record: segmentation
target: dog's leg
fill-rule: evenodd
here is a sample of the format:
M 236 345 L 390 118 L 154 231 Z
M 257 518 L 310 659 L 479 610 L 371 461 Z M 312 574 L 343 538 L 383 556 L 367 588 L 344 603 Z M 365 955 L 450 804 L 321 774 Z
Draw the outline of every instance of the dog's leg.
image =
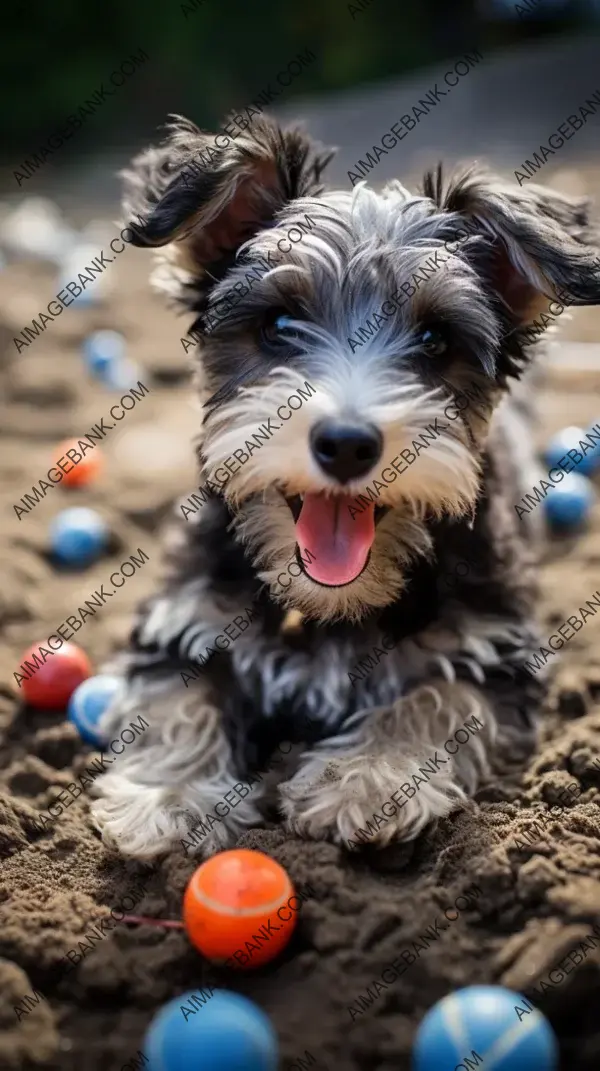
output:
M 199 578 L 173 584 L 142 608 L 128 650 L 103 670 L 120 677 L 121 687 L 99 725 L 108 742 L 142 716 L 146 727 L 117 755 L 109 745 L 106 752 L 109 771 L 94 784 L 94 793 L 100 797 L 93 807 L 93 816 L 106 841 L 126 854 L 145 859 L 168 850 L 186 838 L 189 845 L 193 814 L 199 824 L 211 813 L 208 835 L 204 835 L 200 850 L 206 855 L 231 845 L 245 829 L 261 820 L 256 805 L 261 790 L 253 785 L 252 792 L 234 794 L 231 807 L 222 801 L 242 780 L 232 748 L 232 733 L 226 727 L 238 706 L 234 686 L 225 691 L 213 663 L 199 670 L 189 669 L 190 657 L 195 665 L 212 640 L 240 609 L 237 597 L 218 607 Z
M 496 736 L 496 719 L 482 691 L 470 684 L 437 680 L 420 686 L 389 707 L 359 713 L 350 720 L 360 722 L 357 729 L 325 741 L 304 757 L 300 769 L 291 780 L 281 785 L 282 808 L 290 828 L 304 837 L 332 840 L 358 846 L 361 841 L 381 847 L 393 840 L 412 840 L 432 819 L 448 814 L 471 795 L 488 768 L 486 755 Z
M 185 688 L 178 673 L 158 683 L 143 675 L 124 680 L 122 691 L 108 712 L 102 728 L 109 738 L 141 715 L 148 726 L 121 755 L 113 758 L 111 770 L 94 784 L 95 794 L 101 796 L 92 807 L 93 817 L 106 842 L 125 854 L 140 858 L 151 858 L 176 846 L 180 840 L 195 846 L 190 830 L 194 823 L 189 812 L 206 828 L 206 815 L 215 813 L 215 804 L 224 812 L 223 798 L 242 780 L 235 769 L 229 740 L 224 730 L 221 712 L 208 684 L 200 680 Z M 243 831 L 261 820 L 255 804 L 259 792 L 253 786 L 251 798 L 241 798 L 220 817 L 211 821 L 212 827 L 202 840 L 198 850 L 205 856 L 230 846 Z

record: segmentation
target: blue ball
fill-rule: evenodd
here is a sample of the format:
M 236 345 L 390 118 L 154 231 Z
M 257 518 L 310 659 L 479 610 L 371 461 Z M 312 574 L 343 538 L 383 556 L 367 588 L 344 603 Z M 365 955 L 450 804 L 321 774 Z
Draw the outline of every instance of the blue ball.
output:
M 141 377 L 141 371 L 139 366 L 128 360 L 113 363 L 107 370 L 105 377 L 105 382 L 108 387 L 113 389 L 126 391 L 136 386 Z
M 104 381 L 114 368 L 125 359 L 126 345 L 124 336 L 118 332 L 111 330 L 99 330 L 88 336 L 83 342 L 83 351 L 87 366 L 94 375 Z
M 87 679 L 78 686 L 70 698 L 67 711 L 67 717 L 75 725 L 84 741 L 97 748 L 101 749 L 106 742 L 98 727 L 98 723 L 122 684 L 119 678 L 108 675 L 97 675 Z
M 558 1045 L 554 1034 L 545 1017 L 519 993 L 502 987 L 481 985 L 463 988 L 439 1001 L 426 1015 L 418 1031 L 413 1052 L 413 1071 L 452 1071 L 456 1068 L 479 1067 L 484 1071 L 531 1071 L 555 1071 L 558 1067 Z
M 190 1002 L 195 995 L 193 991 L 182 994 L 165 1005 L 153 1020 L 146 1035 L 143 1050 L 149 1061 L 148 1071 L 277 1071 L 279 1062 L 277 1038 L 268 1017 L 252 1002 L 243 996 L 225 990 L 213 990 L 211 997 L 209 987 L 197 995 L 195 1004 Z M 185 1016 L 182 1010 L 184 1004 L 194 1012 Z
M 573 458 L 566 458 L 573 466 L 573 471 L 583 475 L 589 475 L 600 465 L 600 444 L 594 444 L 593 449 L 584 453 L 580 444 L 589 447 L 589 443 L 585 443 L 587 432 L 581 428 L 574 426 L 570 426 L 561 430 L 551 439 L 544 452 L 544 456 L 549 468 L 558 467 L 560 460 L 566 457 L 568 450 L 577 450 L 583 457 L 576 464 Z
M 595 498 L 593 485 L 586 477 L 576 473 L 570 473 L 565 475 L 561 482 L 551 487 L 544 501 L 545 514 L 549 523 L 556 529 L 568 529 L 580 527 L 586 520 Z
M 596 473 L 600 468 L 600 442 L 594 442 L 593 450 L 585 456 L 589 461 L 590 468 L 592 473 Z M 588 426 L 585 432 L 586 436 L 591 436 L 592 442 L 595 438 L 600 437 L 600 420 Z M 580 471 L 585 471 L 579 466 Z
M 107 547 L 109 536 L 109 531 L 105 521 L 96 511 L 88 508 L 75 507 L 62 511 L 54 520 L 50 529 L 50 545 L 52 554 L 61 564 L 76 568 L 85 566 L 96 560 Z
M 98 294 L 94 290 L 93 285 L 88 284 L 85 289 L 82 289 L 80 294 L 75 296 L 70 292 L 72 299 L 65 307 L 74 307 L 79 310 L 89 309 L 99 304 Z M 63 272 L 60 276 L 57 289 L 58 293 L 66 291 L 68 284 L 74 282 L 78 285 L 77 280 L 77 273 L 71 271 L 67 273 Z

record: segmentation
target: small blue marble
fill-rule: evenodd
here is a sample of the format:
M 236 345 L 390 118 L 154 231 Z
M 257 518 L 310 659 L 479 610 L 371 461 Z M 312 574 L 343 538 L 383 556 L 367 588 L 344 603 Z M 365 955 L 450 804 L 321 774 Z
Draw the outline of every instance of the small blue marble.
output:
M 584 475 L 574 472 L 565 475 L 562 481 L 550 488 L 544 501 L 544 508 L 546 517 L 551 526 L 559 530 L 575 529 L 581 527 L 586 522 L 595 499 L 595 492 L 592 483 Z
M 92 374 L 102 380 L 106 380 L 113 371 L 117 367 L 125 360 L 126 342 L 124 336 L 118 332 L 111 330 L 102 330 L 93 333 L 84 340 L 83 351 L 86 364 Z
M 50 526 L 49 540 L 51 553 L 60 564 L 76 568 L 82 568 L 97 560 L 106 549 L 109 539 L 109 529 L 103 518 L 94 510 L 83 507 L 74 507 L 60 512 Z
M 105 745 L 106 741 L 99 729 L 98 724 L 116 694 L 122 686 L 122 682 L 119 678 L 109 675 L 100 674 L 89 678 L 79 685 L 69 700 L 67 715 L 68 719 L 75 725 L 84 741 L 100 750 Z
M 578 426 L 570 426 L 560 430 L 549 442 L 544 452 L 544 456 L 549 468 L 560 467 L 560 461 L 566 459 L 567 470 L 571 465 L 573 471 L 583 475 L 590 475 L 600 466 L 600 443 L 591 443 L 586 440 L 587 432 Z M 567 454 L 571 449 L 572 455 Z

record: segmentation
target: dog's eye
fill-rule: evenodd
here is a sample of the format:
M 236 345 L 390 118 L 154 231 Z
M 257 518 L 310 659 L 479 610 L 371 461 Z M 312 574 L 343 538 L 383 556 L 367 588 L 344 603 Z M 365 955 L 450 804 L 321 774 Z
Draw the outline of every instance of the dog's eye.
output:
M 293 318 L 288 313 L 280 309 L 273 309 L 265 317 L 260 328 L 260 337 L 263 347 L 272 351 L 286 349 L 294 346 L 294 342 L 298 337 L 298 333 L 292 328 Z
M 426 354 L 433 356 L 437 356 L 443 354 L 448 348 L 448 342 L 444 335 L 440 330 L 432 328 L 423 330 L 419 335 L 418 340 L 421 347 Z

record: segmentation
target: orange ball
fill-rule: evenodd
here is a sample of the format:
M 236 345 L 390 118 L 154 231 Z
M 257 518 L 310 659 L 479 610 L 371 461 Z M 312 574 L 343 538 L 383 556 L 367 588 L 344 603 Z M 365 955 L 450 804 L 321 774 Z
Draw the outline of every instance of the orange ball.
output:
M 30 676 L 21 683 L 23 698 L 30 705 L 45 709 L 61 709 L 65 707 L 76 688 L 93 673 L 92 665 L 84 651 L 74 644 L 66 642 L 42 662 L 43 655 L 39 654 L 40 646 L 44 647 L 46 640 L 27 649 L 24 655 L 19 669 Z M 29 667 L 23 664 L 29 660 Z
M 267 963 L 282 951 L 289 941 L 295 927 L 298 908 L 288 906 L 288 900 L 298 900 L 289 876 L 277 862 L 262 852 L 246 849 L 236 849 L 222 852 L 208 859 L 194 872 L 185 891 L 183 903 L 183 919 L 189 938 L 202 954 L 212 961 L 243 969 L 251 969 Z
M 93 482 L 101 472 L 104 464 L 104 459 L 97 445 L 84 454 L 78 444 L 79 440 L 71 439 L 59 444 L 53 454 L 54 465 L 64 474 L 61 482 L 64 486 L 71 487 L 85 486 Z M 56 464 L 60 458 L 66 466 L 71 466 L 67 471 Z M 76 451 L 75 458 L 67 457 L 67 451 Z M 81 459 L 77 462 L 77 455 L 81 455 Z

